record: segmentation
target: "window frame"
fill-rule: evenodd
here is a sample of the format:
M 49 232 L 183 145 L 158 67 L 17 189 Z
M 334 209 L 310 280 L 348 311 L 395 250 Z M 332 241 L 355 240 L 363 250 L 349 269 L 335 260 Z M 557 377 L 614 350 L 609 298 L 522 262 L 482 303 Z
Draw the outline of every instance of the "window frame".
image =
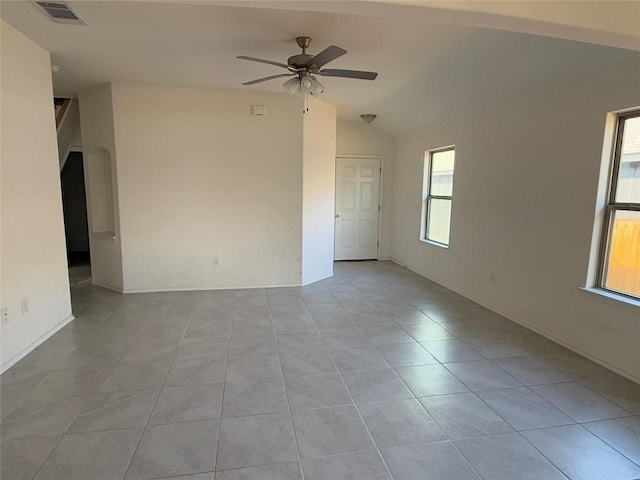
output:
M 431 202 L 432 199 L 448 200 L 452 208 L 453 202 L 453 184 L 451 195 L 432 195 L 431 192 L 433 167 L 432 167 L 434 154 L 450 151 L 454 151 L 454 168 L 452 176 L 455 178 L 455 144 L 443 147 L 427 150 L 423 158 L 423 191 L 422 208 L 423 212 L 421 220 L 421 232 L 420 239 L 421 241 L 447 249 L 450 244 L 450 234 L 448 243 L 441 242 L 428 238 L 428 234 L 429 230 L 428 226 Z M 449 218 L 449 233 L 450 233 L 452 212 L 451 207 Z M 428 172 L 425 176 L 424 168 Z
M 640 117 L 640 109 L 617 114 L 615 122 L 614 139 L 610 159 L 610 166 L 608 174 L 607 191 L 603 213 L 603 218 L 598 255 L 598 265 L 596 277 L 596 287 L 606 292 L 636 301 L 640 301 L 640 297 L 627 292 L 612 289 L 606 286 L 609 262 L 609 255 L 613 230 L 613 222 L 616 212 L 625 211 L 640 212 L 640 202 L 620 202 L 616 200 L 617 189 L 621 165 L 622 143 L 624 136 L 624 126 L 627 119 Z

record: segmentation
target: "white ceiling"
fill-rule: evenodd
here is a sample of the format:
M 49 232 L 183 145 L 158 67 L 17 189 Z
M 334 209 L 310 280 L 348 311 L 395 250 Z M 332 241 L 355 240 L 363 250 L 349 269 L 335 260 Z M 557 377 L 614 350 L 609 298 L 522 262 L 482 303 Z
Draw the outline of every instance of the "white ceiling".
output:
M 345 48 L 349 53 L 331 63 L 328 67 L 378 71 L 380 76 L 373 82 L 335 78 L 321 79 L 327 88 L 322 100 L 338 105 L 339 118 L 357 120 L 360 113 L 371 112 L 379 115 L 376 125 L 394 134 L 421 127 L 444 114 L 454 117 L 532 85 L 575 72 L 586 71 L 629 58 L 640 58 L 637 51 L 548 37 L 550 29 L 556 36 L 626 46 L 634 42 L 627 32 L 611 32 L 610 24 L 599 29 L 556 24 L 483 14 L 446 11 L 427 5 L 442 2 L 425 2 L 426 6 L 357 2 L 225 2 L 84 1 L 69 2 L 86 23 L 87 27 L 62 25 L 51 22 L 30 2 L 2 1 L 1 17 L 52 53 L 52 62 L 62 67 L 54 77 L 54 91 L 59 96 L 75 96 L 78 90 L 89 85 L 108 82 L 154 83 L 224 88 L 245 88 L 281 92 L 281 79 L 248 87 L 241 87 L 243 81 L 284 72 L 277 67 L 239 60 L 236 55 L 249 55 L 282 62 L 299 51 L 294 39 L 301 34 L 313 37 L 309 53 L 316 53 L 332 43 Z M 539 33 L 533 35 L 512 30 Z

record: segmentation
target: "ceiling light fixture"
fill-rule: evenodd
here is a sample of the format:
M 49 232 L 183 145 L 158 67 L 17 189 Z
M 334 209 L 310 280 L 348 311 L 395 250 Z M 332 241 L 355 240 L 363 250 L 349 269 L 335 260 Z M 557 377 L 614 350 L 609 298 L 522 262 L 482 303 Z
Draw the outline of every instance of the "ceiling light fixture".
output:
M 308 94 L 315 96 L 322 94 L 326 88 L 313 75 L 308 72 L 301 72 L 301 73 L 289 79 L 283 83 L 283 87 L 289 94 L 298 96 L 299 97 L 303 97 Z
M 377 117 L 377 115 L 375 114 L 361 114 L 360 116 L 363 121 L 367 124 L 369 124 L 374 121 Z

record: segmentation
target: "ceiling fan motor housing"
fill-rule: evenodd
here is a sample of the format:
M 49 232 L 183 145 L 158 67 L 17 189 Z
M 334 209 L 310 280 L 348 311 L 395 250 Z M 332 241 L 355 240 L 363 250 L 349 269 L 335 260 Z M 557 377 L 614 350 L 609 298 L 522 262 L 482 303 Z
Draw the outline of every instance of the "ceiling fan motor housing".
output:
M 296 41 L 298 45 L 302 50 L 303 48 L 303 54 L 305 49 L 309 47 L 311 41 L 311 37 L 307 36 L 300 36 L 296 38 Z
M 287 62 L 289 66 L 293 67 L 296 69 L 302 69 L 306 67 L 311 70 L 310 66 L 306 65 L 309 60 L 313 58 L 313 55 L 303 54 L 300 54 L 289 57 Z
M 306 50 L 309 46 L 311 41 L 311 37 L 305 36 L 300 36 L 295 39 L 297 44 L 302 50 L 302 54 L 294 55 L 289 58 L 287 62 L 289 66 L 295 68 L 296 70 L 309 71 L 313 71 L 314 65 L 307 65 L 308 61 L 312 59 L 315 55 L 310 55 L 306 53 Z

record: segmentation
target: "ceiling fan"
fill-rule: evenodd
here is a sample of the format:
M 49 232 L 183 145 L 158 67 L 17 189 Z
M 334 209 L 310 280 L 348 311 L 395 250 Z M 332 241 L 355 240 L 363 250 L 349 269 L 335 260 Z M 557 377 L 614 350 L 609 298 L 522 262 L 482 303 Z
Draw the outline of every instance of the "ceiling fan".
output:
M 296 94 L 302 96 L 309 94 L 316 96 L 324 92 L 324 87 L 317 79 L 315 75 L 330 77 L 336 77 L 369 80 L 374 80 L 377 76 L 376 72 L 336 69 L 321 69 L 325 65 L 348 52 L 343 49 L 333 45 L 328 47 L 317 55 L 312 55 L 305 53 L 311 42 L 311 37 L 305 36 L 296 37 L 297 45 L 302 49 L 302 53 L 289 57 L 286 64 L 269 60 L 246 56 L 240 56 L 236 58 L 278 66 L 287 69 L 288 73 L 279 74 L 261 78 L 243 83 L 243 85 L 251 85 L 278 78 L 293 77 L 283 83 L 283 87 L 291 94 Z

